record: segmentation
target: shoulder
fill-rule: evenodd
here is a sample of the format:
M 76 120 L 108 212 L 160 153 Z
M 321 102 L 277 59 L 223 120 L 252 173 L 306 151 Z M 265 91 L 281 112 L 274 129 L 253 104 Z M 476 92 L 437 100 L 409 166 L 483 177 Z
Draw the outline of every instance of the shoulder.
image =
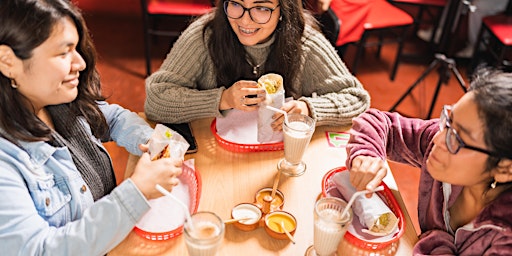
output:
M 207 51 L 207 42 L 211 34 L 210 28 L 205 31 L 206 24 L 212 19 L 213 15 L 210 13 L 199 17 L 188 26 L 182 33 L 173 45 L 171 49 L 170 56 L 167 56 L 167 61 L 171 61 L 168 63 L 180 62 L 184 62 L 184 60 L 192 61 L 196 61 L 196 58 L 203 58 L 207 55 L 203 54 Z M 174 60 L 168 60 L 171 56 Z
M 212 20 L 213 16 L 213 13 L 208 13 L 206 14 L 201 16 L 195 19 L 183 32 L 180 36 L 180 38 L 193 38 L 202 37 L 204 29 L 208 22 Z M 207 35 L 209 34 L 208 32 Z
M 332 53 L 336 53 L 334 48 L 330 42 L 326 38 L 322 33 L 310 25 L 306 25 L 303 34 L 302 38 L 303 48 L 306 54 L 311 54 L 316 55 L 318 54 L 323 55 L 327 55 Z
M 309 43 L 307 42 L 319 44 L 331 45 L 330 43 L 322 32 L 312 24 L 306 24 L 305 27 L 303 34 L 303 39 L 304 43 Z

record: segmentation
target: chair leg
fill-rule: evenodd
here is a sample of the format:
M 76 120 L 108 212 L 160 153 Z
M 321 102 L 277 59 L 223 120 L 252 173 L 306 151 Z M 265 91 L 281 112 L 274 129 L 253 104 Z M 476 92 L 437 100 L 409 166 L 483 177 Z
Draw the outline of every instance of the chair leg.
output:
M 378 41 L 377 45 L 376 58 L 379 59 L 380 59 L 381 51 L 384 39 L 383 32 L 384 31 L 378 31 Z
M 357 45 L 357 49 L 356 53 L 352 66 L 352 74 L 355 75 L 356 75 L 357 71 L 357 67 L 360 59 L 362 58 L 362 54 L 363 54 L 366 42 L 367 36 L 368 38 L 368 33 L 365 31 L 362 36 L 358 43 L 355 45 Z
M 420 5 L 418 8 L 418 11 L 417 16 L 414 21 L 414 26 L 413 31 L 416 32 L 419 28 L 419 26 L 423 19 L 423 16 L 424 8 L 427 8 L 425 7 Z
M 503 45 L 499 55 L 498 61 L 497 62 L 500 67 L 503 65 L 506 49 L 506 46 L 504 45 Z
M 143 19 L 144 39 L 144 50 L 146 65 L 146 76 L 149 76 L 151 73 L 151 60 L 150 41 L 150 36 L 151 36 L 149 32 L 149 17 L 146 16 L 148 15 L 143 15 Z
M 402 52 L 404 43 L 404 39 L 407 31 L 408 26 L 402 28 L 403 32 L 402 30 L 401 34 L 398 39 L 398 46 L 396 55 L 395 59 L 390 75 L 390 80 L 393 81 L 394 81 L 396 74 L 399 62 L 401 61 Z
M 487 48 L 483 42 L 483 38 L 485 29 L 485 24 L 482 24 L 481 28 L 478 35 L 477 40 L 474 47 L 473 56 L 471 59 L 468 70 L 468 74 L 472 74 L 474 70 L 478 64 L 478 58 L 475 57 L 478 56 L 479 50 L 482 43 L 484 44 L 484 48 Z
M 146 70 L 146 76 L 149 76 L 151 73 L 151 55 L 149 37 L 151 36 L 148 34 L 146 35 L 145 36 L 144 42 L 145 48 L 145 52 Z

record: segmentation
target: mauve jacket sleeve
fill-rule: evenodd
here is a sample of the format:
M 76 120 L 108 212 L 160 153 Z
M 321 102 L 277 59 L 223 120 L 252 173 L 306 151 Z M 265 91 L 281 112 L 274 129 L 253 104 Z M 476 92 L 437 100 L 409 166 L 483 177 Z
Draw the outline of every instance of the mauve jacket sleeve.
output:
M 445 231 L 441 230 L 431 230 L 426 232 L 421 235 L 419 240 L 414 247 L 413 252 L 413 256 L 434 255 L 457 255 L 457 250 L 454 244 L 454 237 L 450 234 Z
M 386 112 L 375 109 L 370 109 L 353 120 L 351 135 L 347 149 L 347 160 L 346 165 L 350 169 L 352 161 L 355 157 L 362 155 L 367 156 L 378 157 L 384 160 L 388 159 L 393 161 L 410 164 L 415 167 L 420 167 L 425 163 L 432 138 L 438 129 L 438 119 L 428 120 L 424 120 L 404 117 L 397 113 Z

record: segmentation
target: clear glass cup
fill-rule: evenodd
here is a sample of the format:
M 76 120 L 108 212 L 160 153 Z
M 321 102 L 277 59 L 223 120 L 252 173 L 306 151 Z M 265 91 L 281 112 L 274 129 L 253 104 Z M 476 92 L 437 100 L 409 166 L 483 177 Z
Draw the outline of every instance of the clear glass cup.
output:
M 278 170 L 282 173 L 288 176 L 301 176 L 306 170 L 306 164 L 301 160 L 310 142 L 312 136 L 315 130 L 315 120 L 308 116 L 300 114 L 288 114 L 288 122 L 283 122 L 284 146 L 284 158 L 278 162 Z
M 198 212 L 192 215 L 193 228 L 189 222 L 185 221 L 184 228 L 184 234 L 188 252 L 190 256 L 215 256 L 217 253 L 223 241 L 225 230 L 224 224 L 221 218 L 212 212 L 202 212 Z
M 307 249 L 306 256 L 328 256 L 335 255 L 338 247 L 341 241 L 353 219 L 353 213 L 351 209 L 343 216 L 341 215 L 347 204 L 344 200 L 334 197 L 325 197 L 320 199 L 315 203 L 314 212 L 314 244 Z

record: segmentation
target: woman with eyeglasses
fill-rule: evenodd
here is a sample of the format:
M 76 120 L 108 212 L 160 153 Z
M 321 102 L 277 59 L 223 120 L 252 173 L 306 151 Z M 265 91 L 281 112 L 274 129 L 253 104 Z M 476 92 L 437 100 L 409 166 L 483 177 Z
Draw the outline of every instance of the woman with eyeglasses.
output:
M 494 70 L 482 69 L 473 78 L 469 90 L 454 106 L 444 106 L 439 119 L 423 120 L 403 117 L 396 113 L 383 112 L 372 109 L 354 119 L 350 140 L 347 148 L 348 156 L 346 164 L 350 171 L 350 182 L 359 190 L 372 189 L 379 185 L 387 171 L 385 159 L 412 165 L 421 169 L 418 205 L 419 222 L 421 229 L 420 238 L 414 249 L 414 255 L 509 255 L 512 251 L 512 97 L 512 74 Z
M 165 123 L 179 123 L 207 117 L 221 117 L 226 110 L 237 109 L 244 111 L 253 111 L 258 109 L 257 104 L 264 100 L 264 89 L 258 88 L 256 80 L 262 75 L 268 73 L 277 73 L 283 76 L 286 96 L 294 98 L 281 108 L 287 112 L 302 113 L 313 117 L 318 125 L 350 125 L 353 118 L 366 110 L 370 103 L 370 97 L 357 78 L 351 74 L 327 40 L 319 31 L 315 19 L 307 11 L 303 10 L 299 0 L 222 0 L 214 11 L 199 18 L 186 29 L 175 43 L 161 67 L 146 80 L 146 91 L 145 112 L 149 119 Z M 281 114 L 275 114 L 276 119 L 272 126 L 280 131 L 283 118 Z

